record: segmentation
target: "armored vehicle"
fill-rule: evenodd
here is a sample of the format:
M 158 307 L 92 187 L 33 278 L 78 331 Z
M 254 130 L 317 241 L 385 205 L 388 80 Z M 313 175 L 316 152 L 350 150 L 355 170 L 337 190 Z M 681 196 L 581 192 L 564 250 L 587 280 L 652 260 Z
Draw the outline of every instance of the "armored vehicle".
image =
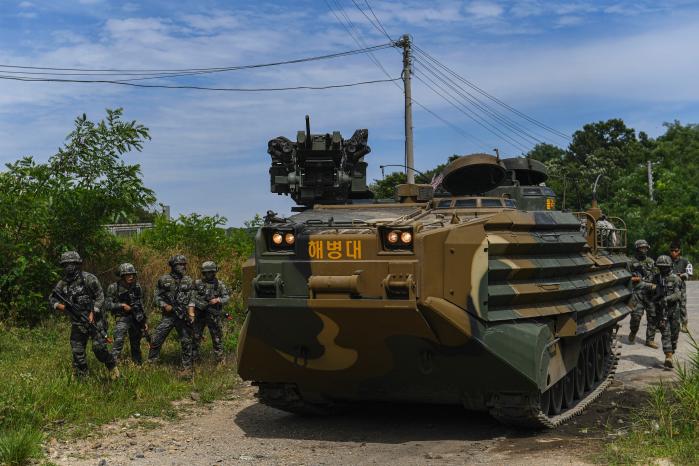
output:
M 248 312 L 238 343 L 238 374 L 259 387 L 258 398 L 262 403 L 294 413 L 321 413 L 364 400 L 453 404 L 488 412 L 503 423 L 533 427 L 555 427 L 583 409 L 608 386 L 616 366 L 615 333 L 617 322 L 630 312 L 625 230 L 620 220 L 608 223 L 602 236 L 596 222 L 600 210 L 577 214 L 551 210 L 521 210 L 508 196 L 483 194 L 513 188 L 506 165 L 493 156 L 482 154 L 460 157 L 444 169 L 442 185 L 452 196 L 434 199 L 431 185 L 399 185 L 396 202 L 375 201 L 366 190 L 364 157 L 369 153 L 366 130 L 360 130 L 348 141 L 339 134 L 312 135 L 308 127 L 294 142 L 280 138 L 270 141 L 272 192 L 289 193 L 300 205 L 288 219 L 270 211 L 257 234 L 255 255 L 244 266 L 244 289 Z M 518 187 L 540 182 L 539 178 L 524 179 L 517 174 Z M 285 162 L 279 165 L 278 142 L 283 141 Z

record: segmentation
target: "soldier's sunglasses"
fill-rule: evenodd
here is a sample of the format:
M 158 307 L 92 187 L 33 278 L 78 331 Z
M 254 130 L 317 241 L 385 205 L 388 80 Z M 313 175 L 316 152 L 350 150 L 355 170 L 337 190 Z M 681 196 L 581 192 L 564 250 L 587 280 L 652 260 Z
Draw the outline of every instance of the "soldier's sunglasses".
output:
M 675 249 L 671 249 L 671 252 L 680 252 L 680 249 L 674 248 Z

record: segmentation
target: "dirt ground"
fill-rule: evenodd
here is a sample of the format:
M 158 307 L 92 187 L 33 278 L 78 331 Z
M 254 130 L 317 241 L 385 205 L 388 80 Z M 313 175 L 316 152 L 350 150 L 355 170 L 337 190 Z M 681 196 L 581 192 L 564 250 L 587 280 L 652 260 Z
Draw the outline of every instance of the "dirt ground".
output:
M 167 422 L 135 417 L 105 427 L 93 438 L 66 443 L 50 442 L 48 448 L 49 459 L 57 464 L 82 466 L 153 465 L 327 464 L 591 464 L 609 439 L 623 434 L 629 425 L 631 412 L 643 402 L 646 385 L 674 376 L 662 368 L 662 352 L 643 346 L 644 338 L 633 346 L 627 343 L 628 317 L 621 327 L 622 355 L 615 380 L 607 391 L 580 416 L 558 429 L 541 432 L 522 432 L 500 425 L 485 414 L 468 412 L 455 407 L 403 405 L 370 405 L 341 416 L 326 418 L 304 418 L 288 414 L 257 404 L 254 397 L 254 388 L 242 383 L 224 399 L 203 408 L 190 399 L 181 402 L 182 409 L 190 412 L 179 421 Z M 699 336 L 699 282 L 693 282 L 688 289 L 690 332 Z M 689 353 L 689 338 L 681 333 L 678 356 L 681 360 Z M 646 335 L 644 325 L 638 335 Z

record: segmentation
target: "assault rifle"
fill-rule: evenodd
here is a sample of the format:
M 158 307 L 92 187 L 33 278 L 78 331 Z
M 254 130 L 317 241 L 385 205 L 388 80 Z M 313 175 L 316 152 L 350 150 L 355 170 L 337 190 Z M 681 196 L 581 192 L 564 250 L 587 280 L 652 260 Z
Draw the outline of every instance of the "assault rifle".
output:
M 81 311 L 81 308 L 56 289 L 51 292 L 51 296 L 55 298 L 64 305 L 64 310 L 76 321 L 85 325 L 90 329 L 94 331 L 97 338 L 111 345 L 112 340 L 104 329 L 96 325 L 96 323 L 90 321 L 87 314 Z
M 169 293 L 164 295 L 164 300 L 166 304 L 172 306 L 172 310 L 178 318 L 183 320 L 187 326 L 192 326 L 193 322 L 190 320 L 187 309 L 187 306 L 182 306 L 179 302 L 179 298 L 182 293 L 180 291 L 178 286 L 175 293 L 174 300 L 172 298 Z
M 666 327 L 668 315 L 668 305 L 665 299 L 667 295 L 667 285 L 665 277 L 664 278 L 661 273 L 657 273 L 653 283 L 656 285 L 653 301 L 655 305 L 656 315 L 656 324 L 658 329 L 662 331 Z
M 142 333 L 149 345 L 152 345 L 152 338 L 147 327 L 147 317 L 142 302 L 142 298 L 140 293 L 136 293 L 136 289 L 132 286 L 127 292 L 119 296 L 120 301 L 125 302 L 131 307 L 131 313 L 136 324 L 136 328 L 141 330 Z

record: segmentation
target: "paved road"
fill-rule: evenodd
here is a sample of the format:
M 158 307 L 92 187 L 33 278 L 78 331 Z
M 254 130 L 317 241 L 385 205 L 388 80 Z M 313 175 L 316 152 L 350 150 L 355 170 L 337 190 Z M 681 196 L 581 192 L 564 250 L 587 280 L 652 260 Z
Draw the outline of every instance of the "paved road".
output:
M 536 433 L 516 431 L 500 425 L 484 414 L 470 413 L 456 407 L 406 406 L 378 406 L 365 408 L 341 417 L 308 419 L 286 414 L 258 404 L 254 400 L 252 387 L 243 385 L 226 400 L 218 402 L 207 408 L 193 408 L 193 414 L 180 421 L 163 424 L 161 428 L 139 432 L 136 436 L 128 437 L 125 427 L 138 424 L 143 420 L 133 419 L 106 427 L 104 437 L 67 444 L 53 444 L 50 449 L 51 459 L 58 464 L 96 466 L 102 458 L 109 465 L 289 464 L 508 464 L 581 464 L 615 435 L 622 432 L 629 425 L 630 414 L 644 398 L 644 390 L 648 383 L 672 377 L 674 373 L 662 370 L 663 353 L 640 344 L 630 345 L 624 343 L 617 378 L 607 392 L 582 415 L 559 429 Z M 690 325 L 694 335 L 699 335 L 699 281 L 689 286 Z M 681 334 L 678 358 L 686 358 L 689 348 L 687 335 Z M 628 318 L 620 331 L 624 341 L 628 331 Z M 645 335 L 643 326 L 639 335 Z
M 622 346 L 622 355 L 617 372 L 617 379 L 622 381 L 632 386 L 638 386 L 637 382 L 646 383 L 650 381 L 672 377 L 673 373 L 663 370 L 664 354 L 661 349 L 660 334 L 656 335 L 655 342 L 660 346 L 657 350 L 645 346 L 646 319 L 644 315 L 635 345 L 628 344 L 629 322 L 628 317 L 623 321 L 620 331 Z M 690 334 L 699 338 L 699 281 L 688 282 L 688 317 Z M 677 358 L 681 363 L 687 359 L 691 349 L 691 340 L 687 334 L 681 333 L 678 344 Z

